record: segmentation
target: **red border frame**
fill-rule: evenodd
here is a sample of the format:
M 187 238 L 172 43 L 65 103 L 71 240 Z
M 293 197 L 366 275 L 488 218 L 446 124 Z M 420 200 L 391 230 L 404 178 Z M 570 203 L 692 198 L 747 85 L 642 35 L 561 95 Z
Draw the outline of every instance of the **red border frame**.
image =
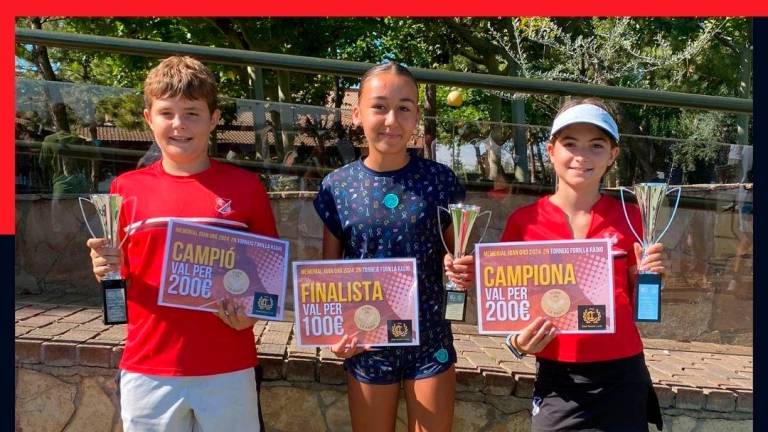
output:
M 723 2 L 719 0 L 678 0 L 608 1 L 588 0 L 577 2 L 566 0 L 513 1 L 503 0 L 474 2 L 465 0 L 448 2 L 431 0 L 416 2 L 409 0 L 365 1 L 340 0 L 281 2 L 226 2 L 214 3 L 209 1 L 193 2 L 153 2 L 146 0 L 127 2 L 107 2 L 91 0 L 68 2 L 39 0 L 35 1 L 10 5 L 16 16 L 45 15 L 82 16 L 196 16 L 203 15 L 234 16 L 393 16 L 429 17 L 434 16 L 580 16 L 584 17 L 599 16 L 764 16 L 768 15 L 768 5 L 761 1 Z
M 14 30 L 15 20 L 13 16 L 3 16 L 0 20 L 0 39 L 2 46 L 0 60 L 0 69 L 6 72 L 0 74 L 0 94 L 4 95 L 3 101 L 0 105 L 0 235 L 12 235 L 15 231 L 15 139 L 14 127 L 15 93 L 14 79 L 15 61 Z

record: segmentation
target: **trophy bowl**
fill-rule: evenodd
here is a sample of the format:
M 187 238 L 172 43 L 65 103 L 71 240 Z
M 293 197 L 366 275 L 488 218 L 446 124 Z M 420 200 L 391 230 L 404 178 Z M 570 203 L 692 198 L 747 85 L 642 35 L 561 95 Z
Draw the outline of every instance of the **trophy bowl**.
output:
M 438 223 L 441 228 L 440 212 L 444 211 L 450 215 L 453 229 L 454 244 L 453 257 L 458 258 L 464 256 L 472 229 L 478 217 L 487 215 L 487 222 L 478 242 L 485 236 L 491 219 L 491 210 L 481 212 L 480 206 L 462 203 L 449 204 L 447 209 L 438 205 Z M 464 321 L 466 313 L 467 292 L 450 280 L 445 285 L 446 294 L 444 301 L 444 318 L 453 321 Z M 440 235 L 446 251 L 451 253 L 441 230 Z

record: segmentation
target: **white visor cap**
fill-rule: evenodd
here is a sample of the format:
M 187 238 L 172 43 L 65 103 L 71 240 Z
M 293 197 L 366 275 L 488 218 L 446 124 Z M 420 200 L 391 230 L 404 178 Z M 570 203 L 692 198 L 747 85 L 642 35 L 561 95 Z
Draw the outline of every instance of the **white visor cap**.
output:
M 550 135 L 550 139 L 558 132 L 567 126 L 578 123 L 586 123 L 594 125 L 602 129 L 618 143 L 619 137 L 618 126 L 610 114 L 603 109 L 595 105 L 589 104 L 579 104 L 568 109 L 556 117 L 552 125 Z

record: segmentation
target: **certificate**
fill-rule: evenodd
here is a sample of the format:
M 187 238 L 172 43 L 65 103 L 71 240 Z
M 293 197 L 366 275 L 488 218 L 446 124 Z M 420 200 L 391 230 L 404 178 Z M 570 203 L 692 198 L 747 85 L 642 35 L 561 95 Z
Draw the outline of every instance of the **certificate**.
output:
M 217 311 L 217 301 L 226 298 L 232 298 L 243 307 L 248 316 L 269 320 L 282 320 L 284 309 L 289 250 L 289 242 L 245 232 L 171 219 L 168 226 L 158 304 L 173 307 L 205 311 Z
M 386 259 L 303 261 L 293 262 L 295 334 L 298 346 L 329 346 L 338 342 L 345 334 L 356 337 L 359 345 L 387 346 L 419 344 L 417 272 L 415 258 L 394 258 Z
M 615 328 L 614 313 L 613 266 L 610 239 L 496 243 L 492 244 L 477 244 L 475 250 L 479 334 L 503 334 L 518 333 L 538 316 L 549 319 L 562 333 L 613 333 Z

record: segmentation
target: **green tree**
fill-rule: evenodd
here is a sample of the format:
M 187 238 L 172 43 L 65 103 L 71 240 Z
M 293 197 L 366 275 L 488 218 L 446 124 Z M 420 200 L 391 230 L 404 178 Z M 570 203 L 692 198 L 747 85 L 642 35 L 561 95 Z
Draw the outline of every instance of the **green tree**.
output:
M 386 18 L 274 18 L 46 18 L 18 19 L 18 25 L 53 30 L 349 60 L 375 62 L 390 58 L 410 66 L 619 86 L 728 96 L 751 97 L 751 20 L 736 18 L 685 19 L 651 18 L 453 18 L 431 19 Z M 33 75 L 63 80 L 137 89 L 155 60 L 111 53 L 74 50 L 48 49 L 17 45 L 17 75 Z M 455 109 L 445 106 L 445 94 L 449 89 L 426 84 L 421 91 L 425 109 L 425 132 L 430 138 L 440 134 L 436 115 L 458 121 L 489 120 L 548 125 L 562 99 L 556 96 L 515 94 L 474 89 L 464 89 L 465 105 Z M 326 105 L 329 93 L 336 107 L 340 107 L 344 90 L 356 84 L 356 79 L 274 71 L 242 66 L 210 64 L 211 68 L 218 76 L 222 93 L 231 97 Z M 654 106 L 624 104 L 616 107 L 622 132 L 632 135 L 651 135 L 687 139 L 693 138 L 689 131 L 699 132 L 696 136 L 705 141 L 734 141 L 748 144 L 750 116 L 736 116 Z M 718 152 L 684 148 L 692 143 L 688 141 L 674 145 L 637 139 L 626 139 L 626 151 L 618 166 L 622 183 L 651 176 L 660 163 L 675 161 L 690 167 L 690 157 L 713 161 Z M 526 143 L 537 143 L 539 138 L 519 128 L 515 136 L 516 153 L 526 155 Z M 696 125 L 714 123 L 720 127 L 697 129 Z M 50 67 L 39 60 L 48 55 Z
M 407 47 L 417 46 L 417 40 L 428 46 L 434 35 L 445 35 L 451 46 L 448 50 L 451 57 L 442 67 L 449 69 L 606 85 L 676 91 L 716 95 L 745 95 L 751 67 L 745 60 L 751 57 L 748 31 L 751 22 L 745 19 L 647 19 L 625 18 L 593 19 L 531 18 L 469 19 L 450 19 L 419 21 L 400 20 L 398 32 L 410 24 L 414 28 L 408 34 Z M 626 104 L 615 107 L 622 131 L 628 134 L 645 135 L 649 134 L 686 139 L 694 137 L 681 134 L 694 129 L 697 116 L 708 116 L 709 121 L 719 117 L 721 127 L 706 129 L 714 134 L 699 138 L 714 141 L 731 140 L 728 114 L 714 117 L 709 113 L 692 114 L 688 110 Z M 622 183 L 653 176 L 660 160 L 682 158 L 680 150 L 688 144 L 684 142 L 670 149 L 666 143 L 627 138 L 625 155 L 619 165 Z M 490 92 L 518 104 L 525 100 L 526 116 L 531 124 L 549 124 L 560 102 L 559 97 Z M 498 119 L 498 101 L 489 98 L 486 106 L 491 120 Z M 694 155 L 704 160 L 712 160 L 716 152 L 686 151 L 685 154 Z M 745 129 L 743 115 L 739 129 Z

